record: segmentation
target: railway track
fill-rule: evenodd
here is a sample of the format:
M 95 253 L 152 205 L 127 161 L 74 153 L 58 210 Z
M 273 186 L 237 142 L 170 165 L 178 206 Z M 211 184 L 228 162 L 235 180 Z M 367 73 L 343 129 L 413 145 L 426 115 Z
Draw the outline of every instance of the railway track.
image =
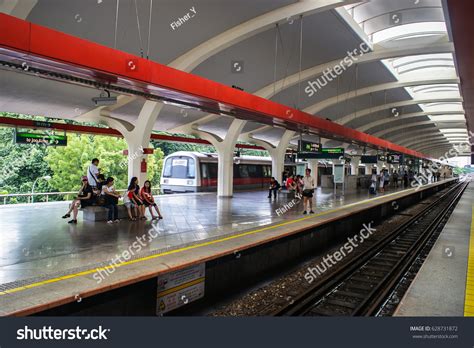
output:
M 350 263 L 343 266 L 334 272 L 332 276 L 322 283 L 318 284 L 299 295 L 295 300 L 272 314 L 278 316 L 369 316 L 378 314 L 390 295 L 413 264 L 423 254 L 427 254 L 427 248 L 433 246 L 433 239 L 437 237 L 443 226 L 467 185 L 467 183 L 459 183 L 430 204 L 425 207 L 385 237 L 373 244 Z

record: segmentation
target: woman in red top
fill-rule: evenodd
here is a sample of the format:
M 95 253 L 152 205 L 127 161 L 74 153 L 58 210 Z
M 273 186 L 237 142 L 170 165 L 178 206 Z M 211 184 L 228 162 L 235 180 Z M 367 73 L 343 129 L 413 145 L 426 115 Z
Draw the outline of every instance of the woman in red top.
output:
M 163 219 L 163 218 L 157 205 L 154 201 L 154 197 L 151 193 L 151 184 L 149 180 L 146 180 L 143 186 L 140 191 L 140 195 L 142 199 L 144 205 L 149 208 L 150 213 L 152 217 L 152 220 L 159 219 Z M 153 213 L 153 209 L 154 207 L 158 215 L 156 218 Z

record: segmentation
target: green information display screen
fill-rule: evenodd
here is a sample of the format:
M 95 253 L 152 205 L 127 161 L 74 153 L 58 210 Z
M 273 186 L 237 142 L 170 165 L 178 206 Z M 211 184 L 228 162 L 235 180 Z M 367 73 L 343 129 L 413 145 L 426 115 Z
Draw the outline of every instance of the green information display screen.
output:
M 321 151 L 321 153 L 326 154 L 333 154 L 344 155 L 344 148 L 322 148 Z
M 344 157 L 344 148 L 321 148 L 318 152 L 310 153 L 299 153 L 298 156 L 301 160 L 303 158 L 306 159 L 339 159 L 340 157 Z
M 67 146 L 67 135 L 61 135 L 43 134 L 27 132 L 15 132 L 15 142 L 18 144 L 36 144 L 52 146 Z

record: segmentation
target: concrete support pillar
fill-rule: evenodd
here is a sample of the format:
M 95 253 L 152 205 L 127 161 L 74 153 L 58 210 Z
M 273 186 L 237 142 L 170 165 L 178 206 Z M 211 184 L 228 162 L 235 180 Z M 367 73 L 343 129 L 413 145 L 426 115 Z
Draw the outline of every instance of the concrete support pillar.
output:
M 209 141 L 215 148 L 218 154 L 218 182 L 217 193 L 218 197 L 233 197 L 233 174 L 234 152 L 236 143 L 246 122 L 238 119 L 234 119 L 229 128 L 224 138 L 222 139 L 208 132 L 195 129 L 194 133 Z
M 254 138 L 252 134 L 250 134 L 246 137 L 241 139 L 248 142 L 252 142 L 265 148 L 269 153 L 272 160 L 272 175 L 278 182 L 282 183 L 282 173 L 284 169 L 284 163 L 286 150 L 289 144 L 295 133 L 294 131 L 286 130 L 283 134 L 277 146 L 274 145 L 262 140 Z
M 137 177 L 141 186 L 147 178 L 147 173 L 141 171 L 141 164 L 144 159 L 146 161 L 146 155 L 143 154 L 143 149 L 149 146 L 151 134 L 158 115 L 164 104 L 152 101 L 146 101 L 141 110 L 134 128 L 130 131 L 125 132 L 121 131 L 128 145 L 128 181 L 129 183 L 132 177 Z
M 272 175 L 278 182 L 282 183 L 282 175 L 284 168 L 286 150 L 291 140 L 295 133 L 294 131 L 290 131 L 286 130 L 283 134 L 277 146 L 275 147 L 268 146 L 264 146 L 269 153 L 272 159 Z
M 356 176 L 358 175 L 358 171 L 361 159 L 360 156 L 353 156 L 351 159 L 351 174 Z
M 148 147 L 152 130 L 163 104 L 155 101 L 146 100 L 134 124 L 129 122 L 113 117 L 111 112 L 135 100 L 135 97 L 120 95 L 117 99 L 117 104 L 110 106 L 101 106 L 82 115 L 77 119 L 84 121 L 90 121 L 105 124 L 121 133 L 126 141 L 128 148 L 128 181 L 137 176 L 141 185 L 146 179 L 147 173 L 141 173 L 141 161 L 147 157 L 143 153 L 143 148 Z

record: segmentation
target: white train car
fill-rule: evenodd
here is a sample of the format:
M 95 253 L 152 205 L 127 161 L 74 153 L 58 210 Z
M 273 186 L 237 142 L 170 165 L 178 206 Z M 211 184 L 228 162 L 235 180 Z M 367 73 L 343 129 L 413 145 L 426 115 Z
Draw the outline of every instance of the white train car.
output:
M 175 193 L 217 191 L 218 164 L 218 158 L 216 153 L 205 153 L 181 151 L 168 155 L 164 160 L 161 181 L 161 188 L 163 193 Z M 233 183 L 235 189 L 248 189 L 267 188 L 272 176 L 271 169 L 271 157 L 247 156 L 241 156 L 239 157 L 234 157 L 234 178 Z M 297 166 L 306 167 L 306 163 L 285 163 L 285 172 L 297 174 Z

